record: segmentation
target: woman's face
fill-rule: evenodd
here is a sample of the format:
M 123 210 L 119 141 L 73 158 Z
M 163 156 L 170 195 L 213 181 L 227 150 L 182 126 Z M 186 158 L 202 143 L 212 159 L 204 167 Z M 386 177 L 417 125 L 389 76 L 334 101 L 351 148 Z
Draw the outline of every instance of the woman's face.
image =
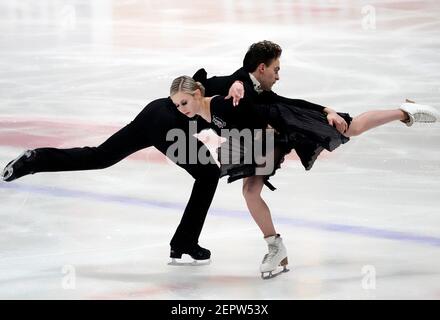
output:
M 172 96 L 171 97 L 171 98 L 173 102 L 176 106 L 179 111 L 188 117 L 192 118 L 193 117 L 199 112 L 200 108 L 200 99 L 197 99 L 197 94 L 193 95 L 186 93 L 182 92 L 178 92 Z

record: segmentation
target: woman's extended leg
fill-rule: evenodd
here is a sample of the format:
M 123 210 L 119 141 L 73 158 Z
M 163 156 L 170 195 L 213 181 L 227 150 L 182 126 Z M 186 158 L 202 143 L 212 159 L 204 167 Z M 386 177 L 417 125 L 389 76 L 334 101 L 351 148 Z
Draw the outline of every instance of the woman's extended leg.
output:
M 401 105 L 399 109 L 393 110 L 386 110 L 368 111 L 354 118 L 348 130 L 343 134 L 348 137 L 357 136 L 371 129 L 385 124 L 397 120 L 404 122 L 408 126 L 412 126 L 414 122 L 429 123 L 439 122 L 440 118 L 440 112 L 438 109 L 431 106 L 418 104 L 412 101 L 407 99 L 406 102 Z
M 366 112 L 354 117 L 348 129 L 344 134 L 344 135 L 348 137 L 357 136 L 371 129 L 385 124 L 391 122 L 399 120 L 400 121 L 404 121 L 408 119 L 408 115 L 403 111 L 399 109 L 394 110 L 384 110 L 370 111 Z

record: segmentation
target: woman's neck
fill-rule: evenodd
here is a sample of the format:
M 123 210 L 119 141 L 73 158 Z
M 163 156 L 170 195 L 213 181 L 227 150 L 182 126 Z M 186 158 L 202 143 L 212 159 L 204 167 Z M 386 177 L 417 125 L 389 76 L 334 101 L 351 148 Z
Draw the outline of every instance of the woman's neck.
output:
M 211 97 L 207 97 L 209 98 L 202 98 L 202 102 L 201 104 L 200 111 L 199 115 L 205 120 L 210 123 L 211 121 L 211 116 L 210 105 Z

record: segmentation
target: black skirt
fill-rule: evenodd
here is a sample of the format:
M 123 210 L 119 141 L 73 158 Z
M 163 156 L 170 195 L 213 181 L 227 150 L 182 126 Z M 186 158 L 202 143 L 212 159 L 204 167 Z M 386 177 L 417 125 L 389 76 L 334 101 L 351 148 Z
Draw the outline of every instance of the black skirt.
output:
M 267 155 L 273 157 L 274 164 L 272 172 L 264 175 L 265 183 L 271 190 L 276 190 L 268 181 L 270 176 L 273 176 L 284 160 L 284 157 L 294 148 L 305 170 L 310 170 L 318 157 L 324 149 L 331 152 L 341 145 L 349 141 L 349 138 L 339 133 L 334 126 L 329 125 L 326 114 L 315 110 L 307 109 L 288 104 L 277 103 L 270 105 L 255 105 L 256 110 L 260 115 L 266 119 L 268 124 L 276 130 L 275 139 L 275 151 Z M 243 161 L 234 161 L 234 164 L 230 164 L 222 163 L 222 154 L 225 149 L 237 148 L 237 143 L 231 143 L 231 141 L 226 141 L 219 147 L 218 151 L 221 173 L 221 177 L 228 176 L 229 183 L 245 177 L 256 175 L 256 170 L 258 166 L 255 162 L 251 163 L 246 163 Z M 350 126 L 352 118 L 348 113 L 338 113 Z M 239 145 L 241 157 L 241 160 L 245 159 L 246 153 L 251 151 Z

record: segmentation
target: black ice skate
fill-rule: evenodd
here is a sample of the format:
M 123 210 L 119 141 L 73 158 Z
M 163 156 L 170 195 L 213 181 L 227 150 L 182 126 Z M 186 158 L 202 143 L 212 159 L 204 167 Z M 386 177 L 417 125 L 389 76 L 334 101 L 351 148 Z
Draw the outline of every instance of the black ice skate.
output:
M 36 151 L 32 150 L 27 150 L 18 157 L 12 161 L 8 163 L 8 164 L 4 169 L 2 173 L 2 177 L 4 181 L 9 182 L 19 178 L 28 174 L 32 174 L 33 172 L 32 166 L 31 164 L 34 159 L 36 155 Z
M 210 264 L 210 260 L 211 252 L 207 249 L 200 247 L 198 244 L 191 248 L 186 250 L 182 249 L 172 248 L 170 254 L 170 258 L 173 260 L 168 265 L 187 266 L 193 266 L 206 265 Z M 183 254 L 189 255 L 194 260 L 191 262 L 183 262 L 181 259 Z

